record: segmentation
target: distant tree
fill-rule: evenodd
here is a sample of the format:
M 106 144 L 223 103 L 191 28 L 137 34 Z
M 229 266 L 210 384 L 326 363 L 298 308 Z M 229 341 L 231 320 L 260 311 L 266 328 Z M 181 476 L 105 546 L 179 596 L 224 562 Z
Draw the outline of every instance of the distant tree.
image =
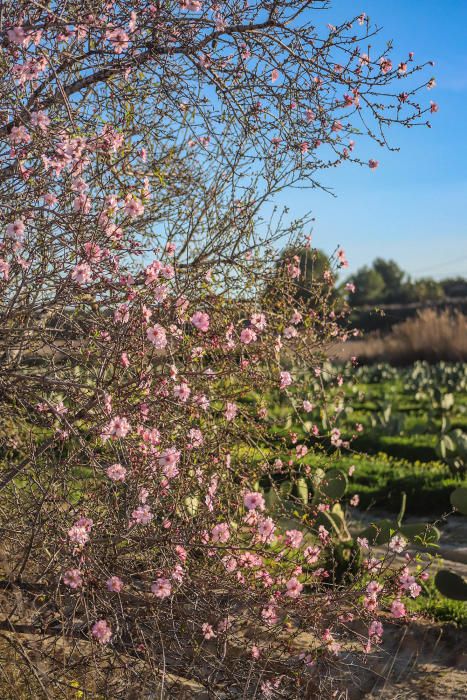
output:
M 384 300 L 385 290 L 385 282 L 382 274 L 372 267 L 365 266 L 359 269 L 352 277 L 350 281 L 355 285 L 355 291 L 352 297 L 353 303 L 358 306 L 368 304 L 380 303 Z
M 377 258 L 373 263 L 373 269 L 380 274 L 384 282 L 384 301 L 388 303 L 402 301 L 401 296 L 404 292 L 404 284 L 403 284 L 405 273 L 394 260 L 385 260 L 381 258 Z
M 422 278 L 410 283 L 408 291 L 409 301 L 419 302 L 432 301 L 439 301 L 446 297 L 442 285 L 438 282 L 430 278 Z
M 376 258 L 371 267 L 365 266 L 359 269 L 347 282 L 355 285 L 355 291 L 352 295 L 352 303 L 358 306 L 375 304 L 394 303 L 403 304 L 413 302 L 437 301 L 449 296 L 467 296 L 467 281 L 461 278 L 438 282 L 430 278 L 424 278 L 414 281 L 410 280 L 395 261 Z
M 447 297 L 456 298 L 460 298 L 467 299 L 467 279 L 460 277 L 456 277 L 454 278 L 448 278 L 441 280 L 439 284 L 440 284 L 443 289 L 444 293 Z

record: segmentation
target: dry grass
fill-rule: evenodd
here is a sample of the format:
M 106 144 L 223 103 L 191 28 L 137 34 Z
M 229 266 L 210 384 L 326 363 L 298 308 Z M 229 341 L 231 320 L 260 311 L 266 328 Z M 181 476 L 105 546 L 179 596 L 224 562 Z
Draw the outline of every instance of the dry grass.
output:
M 442 360 L 449 361 L 467 361 L 467 317 L 460 312 L 440 311 L 433 309 L 424 309 L 415 316 L 393 327 L 389 334 L 372 333 L 362 340 L 356 340 L 335 350 L 333 357 L 340 360 L 347 360 L 356 355 L 361 362 L 387 361 L 395 365 L 409 364 L 417 360 L 423 360 L 434 362 Z

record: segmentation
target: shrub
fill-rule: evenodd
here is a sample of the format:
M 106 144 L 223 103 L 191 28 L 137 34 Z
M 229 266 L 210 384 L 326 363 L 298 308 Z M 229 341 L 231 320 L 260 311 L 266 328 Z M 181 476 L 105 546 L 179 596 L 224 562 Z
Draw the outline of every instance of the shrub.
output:
M 318 32 L 308 21 L 309 1 L 231 2 L 220 8 L 199 1 L 110 3 L 106 0 L 38 3 L 20 0 L 2 8 L 0 167 L 2 238 L 0 265 L 2 377 L 1 413 L 26 422 L 23 440 L 12 459 L 7 454 L 0 479 L 5 615 L 0 628 L 15 650 L 28 638 L 35 653 L 22 654 L 35 691 L 54 697 L 92 668 L 92 693 L 114 698 L 160 695 L 179 683 L 200 686 L 212 697 L 295 697 L 326 690 L 330 668 L 342 667 L 345 645 L 363 646 L 348 630 L 347 621 L 358 616 L 364 631 L 363 654 L 382 638 L 377 610 L 388 607 L 395 619 L 405 616 L 406 574 L 362 554 L 365 572 L 375 577 L 369 588 L 364 575 L 333 587 L 326 566 L 335 550 L 333 534 L 317 527 L 317 517 L 336 505 L 337 496 L 323 494 L 322 503 L 304 501 L 300 512 L 285 493 L 280 514 L 292 516 L 292 528 L 266 510 L 257 482 L 278 468 L 266 458 L 255 473 L 232 455 L 239 446 L 254 447 L 266 441 L 267 396 L 276 391 L 295 415 L 307 397 L 306 371 L 311 365 L 319 377 L 326 344 L 346 337 L 339 326 L 332 294 L 332 275 L 323 275 L 319 303 L 309 310 L 292 295 L 301 270 L 295 254 L 280 261 L 279 242 L 287 240 L 294 249 L 309 245 L 304 221 L 285 225 L 281 216 L 265 227 L 260 214 L 272 195 L 294 181 L 314 185 L 317 170 L 347 161 L 361 163 L 348 140 L 361 130 L 360 106 L 367 115 L 368 135 L 383 133 L 386 124 L 423 122 L 428 111 L 411 100 L 400 111 L 400 77 L 413 95 L 420 69 L 410 61 L 394 67 L 387 52 L 367 58 L 365 51 L 373 30 L 363 16 L 356 28 L 347 23 Z M 335 268 L 347 265 L 344 250 L 337 250 Z M 263 293 L 274 286 L 274 305 Z

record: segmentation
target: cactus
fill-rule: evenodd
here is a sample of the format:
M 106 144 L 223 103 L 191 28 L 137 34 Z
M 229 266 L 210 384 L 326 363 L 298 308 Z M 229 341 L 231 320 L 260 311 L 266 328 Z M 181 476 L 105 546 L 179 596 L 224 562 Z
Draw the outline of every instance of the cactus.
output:
M 326 569 L 332 574 L 332 583 L 337 584 L 342 583 L 345 578 L 355 575 L 362 565 L 363 557 L 361 548 L 351 540 L 338 543 L 334 548 L 331 556 L 326 560 Z
M 309 493 L 307 481 L 303 478 L 298 478 L 294 484 L 293 488 L 292 493 L 297 499 L 305 505 L 308 503 Z
M 279 490 L 280 494 L 283 499 L 287 499 L 291 494 L 293 485 L 290 481 L 284 481 L 279 485 Z
M 441 535 L 440 531 L 434 526 L 429 524 L 417 523 L 403 525 L 396 522 L 386 519 L 373 523 L 360 533 L 360 537 L 366 538 L 371 546 L 387 544 L 395 533 L 399 532 L 412 544 L 425 546 L 437 544 Z
M 358 534 L 362 538 L 366 538 L 371 546 L 386 544 L 391 538 L 393 532 L 397 527 L 397 525 L 388 519 L 384 519 L 371 524 L 361 532 Z
M 313 502 L 318 503 L 324 499 L 330 499 L 336 501 L 342 498 L 346 490 L 348 483 L 347 477 L 340 469 L 332 469 L 322 474 L 321 478 L 315 478 L 313 486 L 314 486 L 314 491 Z
M 199 504 L 199 499 L 197 496 L 185 497 L 184 504 L 187 514 L 191 517 L 195 516 L 198 510 Z
M 327 531 L 336 537 L 339 541 L 344 542 L 352 541 L 352 537 L 347 527 L 344 513 L 339 504 L 336 504 L 331 511 L 327 511 L 319 512 L 317 516 L 313 521 L 312 529 L 317 531 L 320 526 L 325 527 Z
M 440 593 L 450 599 L 461 601 L 467 601 L 467 584 L 466 580 L 457 574 L 449 570 L 445 569 L 438 571 L 435 577 L 435 586 Z
M 385 435 L 392 435 L 390 436 L 400 435 L 403 431 L 405 423 L 405 418 L 403 414 L 399 413 L 393 413 L 392 403 L 387 402 L 380 406 L 381 409 L 379 413 L 374 414 L 370 414 L 370 421 L 373 428 L 378 428 L 383 430 Z
M 414 523 L 412 524 L 403 525 L 399 528 L 401 533 L 409 542 L 426 546 L 427 545 L 433 545 L 438 543 L 441 535 L 440 531 L 434 526 L 429 524 Z
M 464 473 L 467 468 L 467 435 L 460 429 L 455 429 L 440 436 L 436 449 L 437 453 L 450 468 L 453 473 Z
M 434 583 L 437 589 L 440 593 L 450 599 L 462 601 L 467 601 L 467 584 L 466 580 L 454 572 L 444 569 L 437 572 Z M 450 500 L 452 505 L 463 514 L 467 514 L 467 487 L 460 487 L 451 492 Z
M 461 514 L 467 515 L 467 487 L 459 487 L 452 492 L 450 497 L 450 501 L 453 507 L 457 509 Z
M 434 545 L 439 541 L 441 534 L 439 530 L 434 526 L 427 523 L 416 523 L 403 525 L 402 522 L 405 512 L 406 506 L 406 494 L 403 492 L 400 511 L 395 522 L 386 519 L 370 524 L 365 530 L 360 533 L 360 537 L 366 538 L 371 546 L 380 545 L 388 543 L 395 532 L 399 532 L 410 542 L 414 544 L 425 545 Z
M 271 487 L 262 491 L 264 496 L 266 506 L 269 511 L 272 511 L 279 502 L 279 496 L 275 488 Z

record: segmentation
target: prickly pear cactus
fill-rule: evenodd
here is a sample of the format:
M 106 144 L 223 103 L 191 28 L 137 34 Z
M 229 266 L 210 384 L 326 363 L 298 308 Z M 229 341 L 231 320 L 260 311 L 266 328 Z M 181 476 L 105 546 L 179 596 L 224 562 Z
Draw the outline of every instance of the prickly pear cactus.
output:
M 435 577 L 435 584 L 439 592 L 446 597 L 453 600 L 463 601 L 467 601 L 467 582 L 464 578 L 453 572 L 447 569 L 443 569 L 438 571 Z
M 467 601 L 467 581 L 456 573 L 446 569 L 439 570 L 435 577 L 435 585 L 440 593 L 450 599 L 462 601 Z M 452 492 L 450 498 L 451 503 L 459 512 L 467 515 L 467 487 L 459 487 Z
M 459 487 L 452 492 L 450 497 L 450 501 L 453 507 L 457 509 L 461 514 L 467 515 L 467 487 Z

